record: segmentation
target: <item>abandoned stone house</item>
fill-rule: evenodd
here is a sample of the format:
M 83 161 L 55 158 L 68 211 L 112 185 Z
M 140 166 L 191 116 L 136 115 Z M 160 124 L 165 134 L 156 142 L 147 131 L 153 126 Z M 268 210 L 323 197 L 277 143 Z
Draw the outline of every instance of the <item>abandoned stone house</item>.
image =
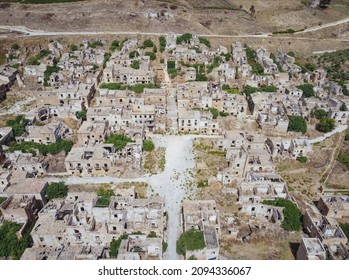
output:
M 43 126 L 27 126 L 27 129 L 26 127 L 27 132 L 23 135 L 19 137 L 16 137 L 16 142 L 33 142 L 47 145 L 55 142 L 66 137 L 68 135 L 72 134 L 72 133 L 69 128 L 65 126 L 62 122 L 58 121 L 54 121 Z
M 106 248 L 109 247 L 110 242 L 125 233 L 130 233 L 139 231 L 145 234 L 149 234 L 153 230 L 161 239 L 163 236 L 163 232 L 165 224 L 164 219 L 164 207 L 162 198 L 140 199 L 118 197 L 112 197 L 109 205 L 100 205 L 95 194 L 87 193 L 73 193 L 63 200 L 55 200 L 48 203 L 39 213 L 39 217 L 31 233 L 33 239 L 34 247 L 58 247 L 62 246 L 71 247 L 89 246 L 96 247 L 102 246 Z
M 26 224 L 31 225 L 36 221 L 38 213 L 42 207 L 42 203 L 36 199 L 34 195 L 10 195 L 4 202 L 0 204 L 0 211 L 6 221 L 17 222 L 15 223 L 26 225 Z
M 349 220 L 349 197 L 347 196 L 321 196 L 317 205 L 317 206 L 320 211 L 322 215 L 335 219 L 337 219 L 343 222 L 348 222 Z
M 270 222 L 276 224 L 280 226 L 284 218 L 283 212 L 283 208 L 282 207 L 278 207 L 267 205 L 257 203 L 255 204 L 243 204 L 240 210 L 240 212 L 245 214 L 249 216 L 250 219 L 255 219 L 263 223 L 268 223 Z
M 16 80 L 16 77 L 18 73 L 18 70 L 15 68 L 11 67 L 8 65 L 3 65 L 1 66 L 0 67 L 0 102 L 6 99 L 6 94 L 14 84 Z
M 162 260 L 162 238 L 150 238 L 144 235 L 129 235 L 126 240 L 122 240 L 120 246 L 117 259 L 120 260 Z
M 238 186 L 237 190 L 238 198 L 238 202 L 242 204 L 253 204 L 260 203 L 264 200 L 273 200 L 279 198 L 288 198 L 289 195 L 286 184 L 279 174 L 274 173 L 270 173 L 266 172 L 265 173 L 257 172 L 248 172 L 243 182 Z
M 339 245 L 340 244 L 346 244 L 348 240 L 343 231 L 340 227 L 338 223 L 332 218 L 324 216 L 314 207 L 306 210 L 303 220 L 304 227 L 309 235 L 310 237 L 317 238 L 325 245 L 329 247 L 335 244 Z
M 191 257 L 201 260 L 215 260 L 219 258 L 219 253 L 220 247 L 219 243 L 220 233 L 220 227 L 219 212 L 217 209 L 216 202 L 213 200 L 201 200 L 191 201 L 185 200 L 183 203 L 182 221 L 183 227 L 183 232 L 187 231 L 191 229 L 196 229 L 202 231 L 204 235 L 204 239 L 206 247 L 201 250 L 191 251 L 187 250 L 185 257 L 187 259 Z
M 235 42 L 237 43 L 232 44 L 232 58 L 235 63 L 240 66 L 247 64 L 247 57 L 245 49 L 243 48 L 241 43 L 239 42 Z
M 95 86 L 93 85 L 86 84 L 79 82 L 73 84 L 62 85 L 57 89 L 53 89 L 53 91 L 56 95 L 57 99 L 58 99 L 61 106 L 69 106 L 74 112 L 81 111 L 89 107 L 92 99 L 95 93 Z
M 12 140 L 14 135 L 13 136 L 13 131 L 12 127 L 0 127 L 0 145 L 6 145 Z
M 317 238 L 302 238 L 300 245 L 297 251 L 296 258 L 298 260 L 326 260 L 326 251 L 321 241 Z
M 45 180 L 33 178 L 11 178 L 10 184 L 4 189 L 3 194 L 7 197 L 13 196 L 15 199 L 15 201 L 24 197 L 30 197 L 28 198 L 34 202 L 29 204 L 33 207 L 30 211 L 33 211 L 33 215 L 36 215 L 35 209 L 40 208 L 40 209 L 46 204 L 47 200 L 45 196 L 45 191 L 48 185 L 47 181 Z M 32 199 L 33 196 L 36 199 Z
M 129 85 L 142 84 L 147 84 L 154 83 L 154 74 L 152 70 L 144 69 L 134 69 L 130 67 L 125 67 L 117 65 L 113 65 L 108 70 L 104 71 L 103 76 L 103 82 L 108 83 L 121 83 Z
M 31 174 L 44 175 L 46 172 L 47 165 L 45 161 L 41 158 L 37 157 L 35 157 L 30 153 L 23 153 L 20 151 L 15 151 L 12 153 L 6 153 L 7 159 L 7 160 L 4 165 L 5 166 L 10 170 L 19 170 L 27 172 Z
M 0 168 L 0 193 L 2 193 L 6 187 L 7 188 L 10 184 L 11 172 L 6 170 L 1 170 Z
M 109 134 L 108 126 L 108 122 L 107 121 L 97 122 L 84 121 L 77 132 L 78 142 L 79 145 L 88 146 L 93 146 L 98 143 L 103 143 L 108 136 Z
M 95 143 L 94 145 L 85 147 L 73 147 L 65 159 L 65 166 L 69 175 L 95 175 L 118 174 L 126 169 L 129 170 L 139 170 L 141 165 L 142 144 L 130 142 L 123 149 L 118 150 L 111 144 Z

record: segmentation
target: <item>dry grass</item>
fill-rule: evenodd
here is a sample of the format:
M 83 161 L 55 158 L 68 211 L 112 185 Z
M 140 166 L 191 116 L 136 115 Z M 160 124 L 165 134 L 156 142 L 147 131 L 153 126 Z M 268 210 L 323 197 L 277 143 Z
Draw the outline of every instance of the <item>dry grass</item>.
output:
M 165 167 L 166 158 L 165 160 L 166 149 L 163 147 L 159 147 L 161 148 L 157 148 L 151 152 L 146 152 L 143 161 L 143 167 L 145 172 L 147 173 L 156 174 L 163 171 Z

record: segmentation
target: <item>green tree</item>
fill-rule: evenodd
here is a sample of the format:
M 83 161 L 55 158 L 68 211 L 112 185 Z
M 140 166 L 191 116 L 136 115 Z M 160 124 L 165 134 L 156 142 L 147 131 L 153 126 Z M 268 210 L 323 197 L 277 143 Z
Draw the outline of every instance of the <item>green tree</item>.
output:
M 57 198 L 64 198 L 67 196 L 68 192 L 68 188 L 65 184 L 64 182 L 51 182 L 46 189 L 45 194 L 48 200 L 51 200 Z
M 143 150 L 149 152 L 153 151 L 155 149 L 155 145 L 154 145 L 153 141 L 149 140 L 145 140 L 143 143 Z
M 118 238 L 119 239 L 112 240 L 110 244 L 109 251 L 110 257 L 117 258 L 119 251 L 119 250 L 122 240 L 127 240 L 128 238 L 128 234 L 125 234 L 125 233 Z
M 154 45 L 153 41 L 151 39 L 147 39 L 143 42 L 143 46 L 146 48 L 149 47 L 153 47 Z
M 204 234 L 201 230 L 191 229 L 187 231 L 181 234 L 181 235 L 177 241 L 176 248 L 177 253 L 181 255 L 185 255 L 187 251 L 193 251 L 203 249 L 206 247 L 204 238 Z
M 211 44 L 209 40 L 203 37 L 199 37 L 199 41 L 200 43 L 205 45 L 209 48 L 211 48 Z
M 307 130 L 307 125 L 306 121 L 303 117 L 299 116 L 289 116 L 288 115 L 289 121 L 288 131 L 301 132 L 304 134 Z
M 348 109 L 345 103 L 342 103 L 341 107 L 340 105 L 340 111 L 348 111 Z
M 134 50 L 135 51 L 131 51 L 129 54 L 129 58 L 132 59 L 139 56 L 139 55 L 138 51 Z
M 74 44 L 71 44 L 70 46 L 70 50 L 73 51 L 77 51 L 78 50 L 78 46 Z
M 145 56 L 149 56 L 151 58 L 149 59 L 153 61 L 154 60 L 156 60 L 156 54 L 153 52 L 145 52 Z
M 76 116 L 79 120 L 80 119 L 84 121 L 86 120 L 87 112 L 85 111 L 78 111 L 76 112 Z
M 327 116 L 327 112 L 323 109 L 319 108 L 313 108 L 315 109 L 312 113 L 312 114 L 315 118 L 320 120 L 322 118 L 326 116 Z
M 15 44 L 12 44 L 11 49 L 16 51 L 20 49 L 20 47 L 17 43 L 13 43 Z
M 108 207 L 110 203 L 110 198 L 115 195 L 113 190 L 108 186 L 104 185 L 100 186 L 97 192 L 97 194 L 98 198 L 95 205 L 97 207 Z
M 136 69 L 140 69 L 140 62 L 137 60 L 133 60 L 131 64 L 131 68 Z
M 182 35 L 177 37 L 176 42 L 177 46 L 179 44 L 185 43 L 189 43 L 189 42 L 192 38 L 192 34 L 188 33 L 186 33 Z
M 303 96 L 303 98 L 307 98 L 315 96 L 315 94 L 313 86 L 310 84 L 305 84 L 297 86 L 297 88 L 302 90 L 303 92 L 302 98 Z
M 105 143 L 113 144 L 115 148 L 119 150 L 120 149 L 124 149 L 122 148 L 126 147 L 127 143 L 132 142 L 133 142 L 132 139 L 128 138 L 126 135 L 120 134 L 111 134 L 110 136 L 106 138 Z
M 326 133 L 332 131 L 335 127 L 335 120 L 329 117 L 325 117 L 321 118 L 319 123 L 316 126 L 316 130 Z

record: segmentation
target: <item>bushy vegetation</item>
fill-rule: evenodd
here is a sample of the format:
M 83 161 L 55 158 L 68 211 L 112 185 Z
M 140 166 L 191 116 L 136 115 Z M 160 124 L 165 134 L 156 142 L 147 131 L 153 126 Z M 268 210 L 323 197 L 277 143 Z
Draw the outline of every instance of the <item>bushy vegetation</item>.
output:
M 224 117 L 229 116 L 229 113 L 224 112 L 222 111 L 218 111 L 218 109 L 214 108 L 210 108 L 209 111 L 211 112 L 213 119 L 217 119 L 218 116 Z
M 9 147 L 9 151 L 12 152 L 18 150 L 16 151 L 21 151 L 24 153 L 32 153 L 34 157 L 36 154 L 36 150 L 38 150 L 40 154 L 45 155 L 49 154 L 54 155 L 59 153 L 63 151 L 65 151 L 66 154 L 69 153 L 73 145 L 73 142 L 69 140 L 63 140 L 61 139 L 56 142 L 48 145 L 32 142 L 24 142 L 24 141 L 19 143 L 13 142 L 10 143 Z
M 346 65 L 348 64 L 349 58 L 349 49 L 345 49 L 347 50 L 341 50 L 334 52 L 330 53 L 326 53 L 318 57 L 317 62 L 319 67 L 323 67 L 327 72 L 328 78 L 339 83 L 342 83 L 349 80 L 349 73 Z
M 88 45 L 91 49 L 92 48 L 103 47 L 103 43 L 102 42 L 97 40 L 98 41 L 91 42 L 93 43 L 89 42 Z
M 6 122 L 6 125 L 12 128 L 14 132 L 14 136 L 22 136 L 26 131 L 26 127 L 29 123 L 29 120 L 27 119 L 22 115 L 18 115 L 15 119 L 11 119 Z
M 50 54 L 52 53 L 48 50 L 46 49 L 42 49 L 44 50 L 41 50 L 38 54 L 34 56 L 29 58 L 27 62 L 28 65 L 40 65 L 40 60 L 45 57 L 49 55 Z
M 149 152 L 153 151 L 155 149 L 155 145 L 154 145 L 153 141 L 149 140 L 145 140 L 143 143 L 143 150 Z
M 252 67 L 252 72 L 257 75 L 263 75 L 264 73 L 264 69 L 262 65 L 257 62 L 257 56 L 255 50 L 249 47 L 246 47 L 246 53 L 249 65 Z
M 133 60 L 131 64 L 131 68 L 136 69 L 140 69 L 140 62 L 137 60 Z
M 49 201 L 50 200 L 57 198 L 64 198 L 67 196 L 68 192 L 68 188 L 65 184 L 64 182 L 54 182 L 49 184 L 45 192 L 45 195 Z
M 165 50 L 167 42 L 166 43 L 166 39 L 165 36 L 160 36 L 159 38 L 160 52 L 163 52 Z
M 211 44 L 209 40 L 205 38 L 201 37 L 199 37 L 199 41 L 200 43 L 205 45 L 209 48 L 211 48 Z
M 78 46 L 74 44 L 71 44 L 70 46 L 70 50 L 73 51 L 73 52 L 78 50 Z
M 167 67 L 168 71 L 170 69 L 175 69 L 176 67 L 176 62 L 174 61 L 167 61 Z
M 122 240 L 127 240 L 128 238 L 128 234 L 125 233 L 118 238 L 119 239 L 112 240 L 110 244 L 109 251 L 110 257 L 115 258 L 117 258 L 119 251 L 119 250 Z
M 337 159 L 340 163 L 344 164 L 348 169 L 349 167 L 349 155 L 344 152 L 345 151 L 340 151 L 338 156 Z
M 154 45 L 153 41 L 151 39 L 147 39 L 143 42 L 143 46 L 142 44 L 141 48 L 147 48 L 155 46 Z
M 0 197 L 0 204 L 7 200 L 7 198 L 5 197 Z
M 84 121 L 87 119 L 87 112 L 85 111 L 77 111 L 75 115 L 76 115 L 77 119 L 80 119 Z
M 17 223 L 8 221 L 4 221 L 4 222 L 0 228 L 0 258 L 15 259 L 20 259 L 25 249 L 31 246 L 32 242 L 29 232 L 27 233 L 20 239 L 17 237 L 16 233 L 21 229 L 22 225 Z
M 133 142 L 132 139 L 128 138 L 126 135 L 120 134 L 112 134 L 106 138 L 105 143 L 113 144 L 116 149 L 123 149 L 129 142 Z
M 53 66 L 47 65 L 46 69 L 44 73 L 44 86 L 48 86 L 48 81 L 50 77 L 53 73 L 57 73 L 61 70 L 60 69 L 59 67 L 55 65 Z
M 307 125 L 306 121 L 303 117 L 299 116 L 289 116 L 288 115 L 289 121 L 288 131 L 301 132 L 304 134 L 307 130 Z
M 297 86 L 297 88 L 302 90 L 303 92 L 303 93 L 302 97 L 305 98 L 309 98 L 315 96 L 315 94 L 313 86 L 310 84 L 305 84 Z
M 153 61 L 154 60 L 156 60 L 156 54 L 153 52 L 145 52 L 145 56 L 149 56 L 151 58 L 149 59 Z
M 325 116 L 326 117 L 321 118 L 319 122 L 316 126 L 316 130 L 326 133 L 332 131 L 335 127 L 335 120 L 329 117 Z
M 145 88 L 158 88 L 158 85 L 152 84 L 137 84 L 130 86 L 120 83 L 102 83 L 100 86 L 101 89 L 118 90 L 124 90 L 128 89 L 136 93 L 141 93 L 143 92 Z
M 323 119 L 322 118 L 327 116 L 327 112 L 323 109 L 317 107 L 313 110 L 312 114 L 315 118 L 321 120 L 319 119 Z
M 277 87 L 273 85 L 264 85 L 259 88 L 258 87 L 254 87 L 247 85 L 245 85 L 243 89 L 243 91 L 246 95 L 250 95 L 257 92 L 277 92 Z
M 200 188 L 204 188 L 208 186 L 208 180 L 200 180 L 199 182 L 198 180 L 197 187 Z
M 222 87 L 222 91 L 223 90 L 230 94 L 240 94 L 240 91 L 238 89 L 234 88 L 232 88 L 228 85 L 224 84 Z
M 191 229 L 181 234 L 180 238 L 177 240 L 176 249 L 177 253 L 181 255 L 185 255 L 187 250 L 188 251 L 193 251 L 203 249 L 206 247 L 204 238 L 204 234 L 201 230 Z
M 309 159 L 305 156 L 299 156 L 301 157 L 297 157 L 296 160 L 302 163 L 306 163 L 308 160 Z
M 186 33 L 182 35 L 177 37 L 176 42 L 177 45 L 180 44 L 184 43 L 188 43 L 192 38 L 192 34 L 188 33 Z
M 101 186 L 100 186 L 97 192 L 98 199 L 97 200 L 95 206 L 98 207 L 108 207 L 110 203 L 110 198 L 115 195 L 114 191 L 107 186 L 103 185 Z
M 141 54 L 137 53 L 139 52 L 135 50 L 133 52 L 132 50 L 129 54 L 129 58 L 132 59 L 137 57 Z
M 275 200 L 269 200 L 263 201 L 263 204 L 275 206 L 280 207 L 284 207 L 283 211 L 284 219 L 282 223 L 282 226 L 285 230 L 290 231 L 299 231 L 301 228 L 302 223 L 301 220 L 302 216 L 301 212 L 294 203 L 289 200 L 283 198 L 279 198 Z
M 110 51 L 114 52 L 116 50 L 120 50 L 120 46 L 121 46 L 120 42 L 118 40 L 114 40 L 111 44 L 110 49 Z

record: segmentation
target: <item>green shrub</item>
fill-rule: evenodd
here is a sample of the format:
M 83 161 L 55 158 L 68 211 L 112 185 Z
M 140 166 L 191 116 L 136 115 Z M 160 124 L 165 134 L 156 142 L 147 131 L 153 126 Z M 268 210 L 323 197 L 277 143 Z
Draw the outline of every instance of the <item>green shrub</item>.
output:
M 338 156 L 337 159 L 340 163 L 344 164 L 348 169 L 349 167 L 349 156 L 345 153 L 346 152 L 340 151 Z
M 297 157 L 296 160 L 302 163 L 306 163 L 308 160 L 309 159 L 305 156 L 299 156 L 301 157 Z
M 139 69 L 140 67 L 140 62 L 137 60 L 133 60 L 131 64 L 131 68 L 135 69 Z
M 54 183 L 50 183 L 46 189 L 45 194 L 48 200 L 51 200 L 57 198 L 64 198 L 67 196 L 68 192 L 68 188 L 65 184 L 64 182 L 52 182 Z
M 22 136 L 26 131 L 26 127 L 29 123 L 29 120 L 27 119 L 22 115 L 18 115 L 15 119 L 11 119 L 7 121 L 6 120 L 6 125 L 11 127 L 12 128 L 14 132 L 14 136 Z
M 167 61 L 167 67 L 168 71 L 170 69 L 175 69 L 176 67 L 176 62 L 174 61 Z
M 154 45 L 154 44 L 151 39 L 146 39 L 143 43 L 143 47 L 148 48 L 149 47 L 153 47 Z
M 153 52 L 145 52 L 145 56 L 149 56 L 151 58 L 149 59 L 153 61 L 154 60 L 156 60 L 156 54 Z
M 312 114 L 315 118 L 321 120 L 319 119 L 323 119 L 322 118 L 327 116 L 327 112 L 323 109 L 317 108 L 316 107 Z
M 346 132 L 345 139 L 345 141 L 349 141 L 349 132 Z
M 112 240 L 110 244 L 109 251 L 110 257 L 115 258 L 117 258 L 119 251 L 119 250 L 122 240 L 127 240 L 128 238 L 128 234 L 125 233 L 118 238 L 119 239 L 113 240 Z
M 181 255 L 185 255 L 187 251 L 193 251 L 203 249 L 206 247 L 204 238 L 204 234 L 201 230 L 191 229 L 187 231 L 181 234 L 181 235 L 177 241 L 176 248 L 177 253 Z
M 302 216 L 301 212 L 294 203 L 289 200 L 283 198 L 279 198 L 275 200 L 269 200 L 263 201 L 263 204 L 275 206 L 280 207 L 284 207 L 283 211 L 284 219 L 282 223 L 282 226 L 285 230 L 290 231 L 299 231 L 301 228 L 302 223 L 301 220 Z
M 288 131 L 301 132 L 304 134 L 307 130 L 307 125 L 306 121 L 303 117 L 299 116 L 289 116 L 288 115 L 289 121 Z
M 78 46 L 74 44 L 71 44 L 70 46 L 70 50 L 73 51 L 77 51 L 78 50 Z
M 184 43 L 188 43 L 192 38 L 192 34 L 188 33 L 186 33 L 182 35 L 177 37 L 176 42 L 177 45 L 180 44 Z
M 139 55 L 138 51 L 134 50 L 135 51 L 131 51 L 129 54 L 129 58 L 132 59 L 139 56 Z
M 127 143 L 132 142 L 133 142 L 132 139 L 131 139 L 126 136 L 122 134 L 112 134 L 106 138 L 105 143 L 113 144 L 115 148 L 119 150 L 120 149 L 124 149 L 122 148 L 126 147 Z
M 89 42 L 88 46 L 91 48 L 93 48 L 102 47 L 103 45 L 103 43 L 102 42 L 97 40 L 98 41 L 95 41 L 91 43 Z
M 200 43 L 205 45 L 209 48 L 211 48 L 211 44 L 209 40 L 205 38 L 201 37 L 199 37 L 199 41 Z
M 159 39 L 159 43 L 161 47 L 165 48 L 167 43 L 166 44 L 166 40 L 165 36 L 160 36 Z
M 95 206 L 98 207 L 108 207 L 110 203 L 110 198 L 115 195 L 114 191 L 108 187 L 103 185 L 101 186 L 100 186 L 97 192 L 98 199 L 97 200 Z
M 155 149 L 155 145 L 154 145 L 153 141 L 149 140 L 145 140 L 143 143 L 143 150 L 149 152 L 153 151 Z
M 0 228 L 0 258 L 20 259 L 25 249 L 31 246 L 32 242 L 31 236 L 28 231 L 20 240 L 17 236 L 17 232 L 22 228 L 22 225 L 17 223 L 8 221 L 4 221 Z
M 331 118 L 326 116 L 326 117 L 321 118 L 319 123 L 316 126 L 316 130 L 326 133 L 332 131 L 335 127 L 335 120 Z
M 82 121 L 86 120 L 86 118 L 87 112 L 85 111 L 77 111 L 76 113 L 76 117 L 79 119 L 84 120 Z
M 208 180 L 200 180 L 197 185 L 198 188 L 204 188 L 208 186 Z
M 297 88 L 302 90 L 303 92 L 302 98 L 303 96 L 303 98 L 307 98 L 315 96 L 315 94 L 313 86 L 310 84 L 305 84 L 297 86 Z

